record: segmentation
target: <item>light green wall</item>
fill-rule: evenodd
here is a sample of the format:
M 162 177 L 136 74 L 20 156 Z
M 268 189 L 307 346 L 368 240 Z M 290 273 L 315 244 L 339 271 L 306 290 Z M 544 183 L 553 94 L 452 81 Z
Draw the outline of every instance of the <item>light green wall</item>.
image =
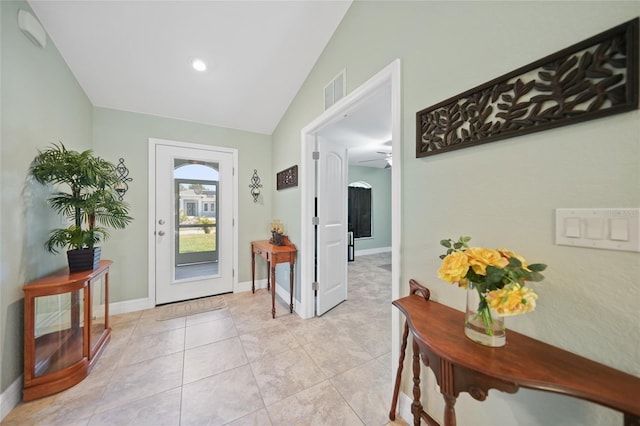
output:
M 43 244 L 50 229 L 60 226 L 60 220 L 45 203 L 47 193 L 41 185 L 27 182 L 28 168 L 37 151 L 52 143 L 63 142 L 68 148 L 82 150 L 91 148 L 92 106 L 50 39 L 45 49 L 38 48 L 21 33 L 17 26 L 18 9 L 32 11 L 26 2 L 1 1 L 0 6 L 2 13 L 2 37 L 1 54 L 2 58 L 1 129 L 2 135 L 0 148 L 1 168 L 0 228 L 2 237 L 0 244 L 0 268 L 2 272 L 0 280 L 0 393 L 22 374 L 23 322 L 23 285 L 66 264 L 65 253 L 53 257 L 44 250 Z
M 153 207 L 148 205 L 148 138 L 154 138 L 238 149 L 238 232 L 239 282 L 251 280 L 250 241 L 269 238 L 271 194 L 275 177 L 270 164 L 271 140 L 270 136 L 147 115 L 95 107 L 93 126 L 95 152 L 114 161 L 122 157 L 130 171 L 131 182 L 125 200 L 131 204 L 131 215 L 136 220 L 125 230 L 111 232 L 111 240 L 103 244 L 103 256 L 114 261 L 110 282 L 110 300 L 116 302 L 148 297 L 148 209 Z M 258 203 L 253 202 L 249 186 L 254 169 L 258 170 L 263 188 Z M 267 274 L 260 268 L 257 272 L 259 278 Z
M 531 261 L 547 263 L 546 280 L 534 286 L 540 296 L 536 312 L 507 319 L 507 327 L 640 377 L 640 309 L 640 287 L 636 284 L 640 271 L 640 254 L 554 245 L 554 209 L 562 207 L 640 207 L 640 111 L 636 111 L 420 159 L 415 159 L 415 112 L 640 15 L 640 2 L 591 1 L 587 2 L 354 2 L 273 135 L 274 168 L 300 162 L 300 130 L 322 113 L 322 89 L 342 68 L 346 68 L 348 93 L 398 57 L 402 64 L 402 154 L 402 181 L 401 294 L 408 293 L 408 279 L 415 278 L 432 289 L 432 298 L 462 311 L 465 303 L 465 292 L 437 280 L 441 239 L 469 234 L 477 246 L 506 247 L 520 252 Z M 559 395 L 523 390 L 514 395 L 492 391 L 486 401 L 480 404 L 463 393 L 456 404 L 459 424 L 546 424 L 581 425 L 621 424 L 621 415 L 599 406 Z M 274 197 L 274 212 L 286 222 L 299 223 L 300 190 Z M 428 410 L 441 421 L 444 403 L 430 384 L 426 396 Z M 408 372 L 403 385 L 406 395 L 411 395 Z M 291 234 L 298 239 L 301 229 L 291 229 Z
M 366 250 L 391 247 L 391 169 L 384 169 L 360 166 L 350 166 L 348 172 L 348 183 L 363 181 L 369 183 L 372 187 L 372 238 L 360 238 L 355 240 L 355 251 Z

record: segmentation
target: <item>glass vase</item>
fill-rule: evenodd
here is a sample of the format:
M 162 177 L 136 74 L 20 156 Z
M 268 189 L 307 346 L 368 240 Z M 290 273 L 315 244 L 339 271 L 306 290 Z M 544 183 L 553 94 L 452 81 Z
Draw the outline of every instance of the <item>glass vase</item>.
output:
M 465 320 L 465 335 L 472 340 L 481 344 L 492 347 L 500 347 L 505 345 L 506 341 L 506 333 L 504 323 L 504 317 L 498 316 L 494 310 L 490 309 L 479 289 L 473 282 L 469 282 L 467 293 L 467 298 Z

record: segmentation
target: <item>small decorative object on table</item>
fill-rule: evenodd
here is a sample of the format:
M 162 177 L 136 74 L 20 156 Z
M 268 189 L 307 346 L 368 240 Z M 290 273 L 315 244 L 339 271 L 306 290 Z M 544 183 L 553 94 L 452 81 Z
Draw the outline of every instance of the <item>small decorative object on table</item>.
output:
M 540 272 L 546 269 L 546 264 L 528 264 L 523 257 L 509 250 L 468 247 L 469 237 L 460 237 L 458 241 L 441 240 L 440 244 L 448 249 L 446 254 L 439 256 L 443 261 L 438 272 L 439 278 L 451 284 L 455 283 L 460 287 L 467 289 L 467 303 L 465 321 L 465 334 L 471 339 L 482 344 L 495 347 L 504 346 L 506 337 L 503 317 L 531 312 L 535 309 L 537 296 L 531 289 L 525 286 L 525 281 L 540 281 L 545 278 Z
M 284 235 L 284 225 L 278 220 L 274 220 L 271 224 L 271 231 L 272 237 L 269 242 L 274 245 L 280 246 L 285 245 L 286 238 Z

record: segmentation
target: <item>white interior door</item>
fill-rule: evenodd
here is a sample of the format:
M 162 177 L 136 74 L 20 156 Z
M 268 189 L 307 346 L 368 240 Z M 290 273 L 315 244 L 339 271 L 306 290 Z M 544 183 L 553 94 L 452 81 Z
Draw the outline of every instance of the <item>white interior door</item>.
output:
M 317 163 L 317 188 L 319 228 L 317 241 L 318 265 L 318 285 L 316 315 L 322 315 L 346 299 L 347 295 L 347 175 L 348 171 L 347 148 L 337 143 L 324 139 L 318 138 L 319 159 Z
M 157 144 L 155 150 L 155 253 L 156 305 L 214 295 L 233 291 L 233 225 L 233 194 L 235 190 L 233 180 L 233 153 L 208 147 L 196 148 Z

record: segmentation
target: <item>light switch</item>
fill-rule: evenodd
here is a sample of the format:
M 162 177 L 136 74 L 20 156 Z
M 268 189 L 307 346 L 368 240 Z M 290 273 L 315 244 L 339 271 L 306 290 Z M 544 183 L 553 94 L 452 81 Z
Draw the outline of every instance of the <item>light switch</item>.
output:
M 627 218 L 615 218 L 610 220 L 610 239 L 618 241 L 629 241 L 629 224 Z
M 556 244 L 577 247 L 584 247 L 588 248 L 640 252 L 640 208 L 557 208 L 555 214 L 556 218 L 555 237 Z
M 591 239 L 598 240 L 604 238 L 604 222 L 603 218 L 599 217 L 595 217 L 591 218 L 585 218 L 586 232 L 586 238 Z
M 565 223 L 564 236 L 571 238 L 580 238 L 581 234 L 581 222 L 579 218 L 575 217 L 569 217 L 565 219 Z

